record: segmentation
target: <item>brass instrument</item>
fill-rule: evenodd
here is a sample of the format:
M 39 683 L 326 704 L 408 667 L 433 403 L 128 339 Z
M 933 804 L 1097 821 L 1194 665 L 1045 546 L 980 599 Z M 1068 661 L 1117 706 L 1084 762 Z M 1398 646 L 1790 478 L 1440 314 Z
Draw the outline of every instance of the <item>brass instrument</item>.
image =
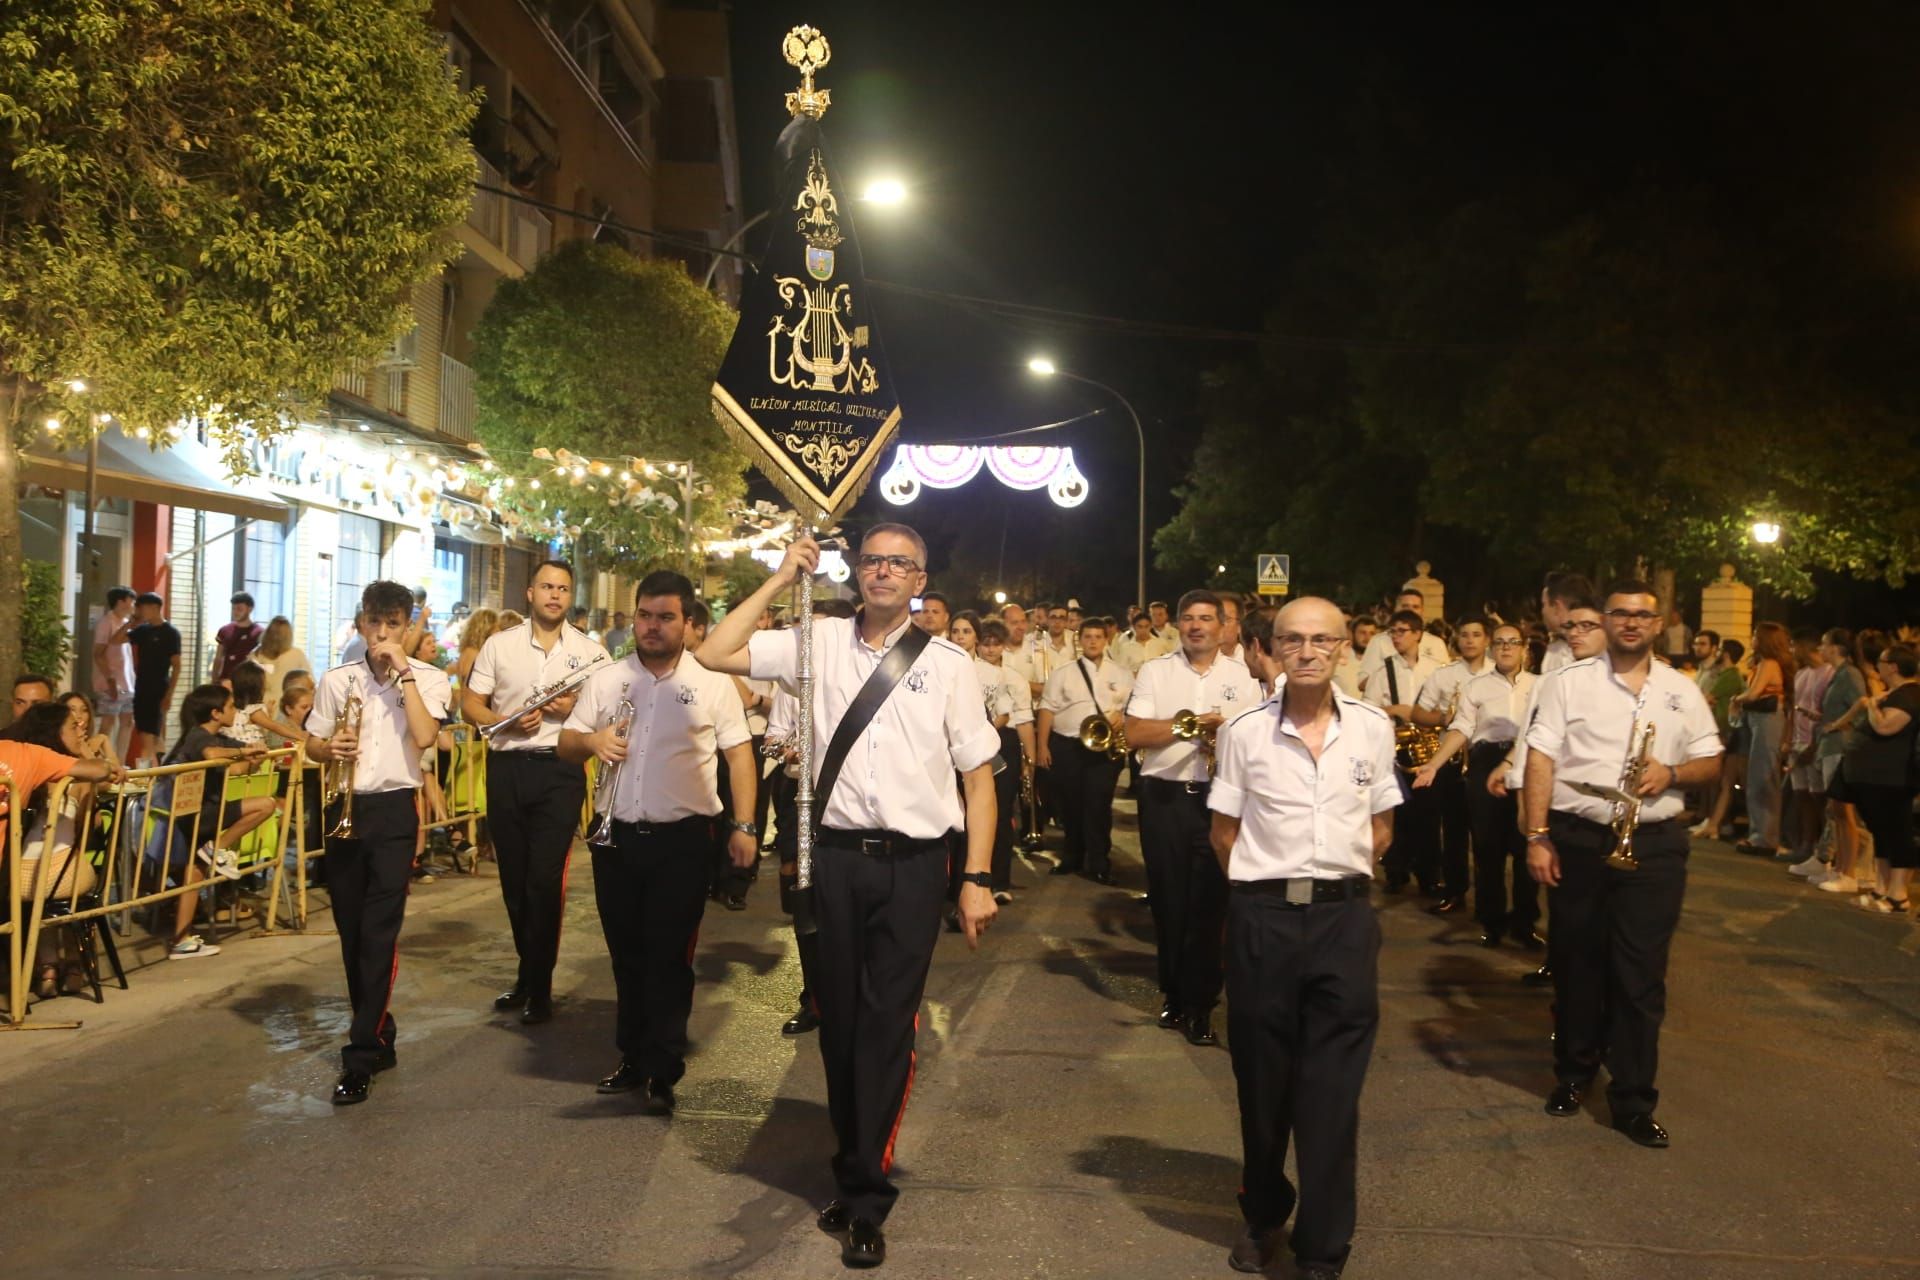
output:
M 799 767 L 797 755 L 792 758 L 788 758 L 790 752 L 795 752 L 795 746 L 790 739 L 765 738 L 759 749 L 761 755 L 770 759 L 782 761 L 782 772 L 789 778 L 799 778 Z
M 588 846 L 607 847 L 613 845 L 613 801 L 624 764 L 623 760 L 610 766 L 601 761 L 594 792 L 593 805 L 597 817 L 585 838 Z M 616 705 L 607 723 L 615 729 L 615 737 L 623 742 L 628 739 L 636 711 L 632 702 L 624 697 Z
M 1023 751 L 1021 765 L 1021 782 L 1020 799 L 1027 817 L 1027 829 L 1022 838 L 1022 847 L 1030 852 L 1042 846 L 1043 838 L 1040 828 L 1036 786 L 1036 766 L 1034 760 Z
M 323 808 L 339 800 L 341 806 L 340 815 L 334 826 L 326 833 L 329 838 L 356 839 L 353 821 L 354 776 L 359 752 L 358 737 L 363 720 L 364 704 L 357 692 L 349 692 L 335 721 L 328 745 L 344 731 L 354 733 L 356 740 L 355 758 L 343 759 L 329 753 L 329 759 L 323 775 Z
M 1129 750 L 1123 723 L 1117 726 L 1103 715 L 1096 713 L 1084 719 L 1079 731 L 1078 738 L 1083 747 L 1097 754 L 1104 754 L 1115 762 L 1124 760 Z
M 1403 769 L 1409 772 L 1415 771 L 1427 764 L 1438 751 L 1441 735 L 1437 729 L 1395 720 L 1395 747 L 1396 763 Z
M 1176 713 L 1171 722 L 1171 734 L 1178 740 L 1199 743 L 1207 761 L 1209 773 L 1213 771 L 1215 764 L 1215 753 L 1218 725 L 1201 725 L 1200 713 L 1190 710 L 1183 710 Z
M 1609 866 L 1621 870 L 1635 870 L 1639 865 L 1632 848 L 1644 799 L 1637 793 L 1650 760 L 1656 725 L 1636 721 L 1630 734 L 1628 753 L 1618 785 L 1612 788 L 1584 782 L 1570 782 L 1571 788 L 1585 794 L 1608 800 L 1612 807 L 1610 826 L 1615 838 L 1615 846 L 1606 859 Z
M 603 655 L 570 673 L 565 678 L 546 686 L 536 685 L 528 699 L 520 706 L 497 721 L 479 729 L 480 736 L 490 742 L 497 734 L 529 713 L 543 708 L 578 688 L 610 659 Z

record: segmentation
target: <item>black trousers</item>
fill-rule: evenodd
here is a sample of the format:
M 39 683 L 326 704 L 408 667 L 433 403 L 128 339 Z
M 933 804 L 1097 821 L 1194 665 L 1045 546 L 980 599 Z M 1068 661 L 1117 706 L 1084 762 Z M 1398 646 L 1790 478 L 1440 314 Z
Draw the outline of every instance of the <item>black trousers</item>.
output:
M 1641 826 L 1635 838 L 1636 870 L 1618 870 L 1605 865 L 1615 840 L 1608 826 L 1555 810 L 1550 816 L 1550 831 L 1561 865 L 1561 885 L 1549 890 L 1554 988 L 1555 1074 L 1560 1082 L 1584 1085 L 1593 1079 L 1603 1059 L 1609 1074 L 1608 1098 L 1615 1119 L 1654 1111 L 1659 1096 L 1655 1083 L 1659 1032 L 1666 1008 L 1666 974 L 1671 938 L 1679 920 L 1685 887 L 1689 836 L 1676 820 Z
M 794 873 L 779 872 L 779 881 L 782 909 L 791 917 L 802 978 L 799 1005 L 818 1014 L 818 1003 L 813 994 L 818 963 L 818 931 L 813 909 L 812 889 L 803 892 L 797 889 L 797 867 Z M 794 861 L 797 853 L 797 779 L 788 777 L 783 767 L 775 767 L 768 779 L 778 833 L 773 843 L 777 859 L 782 862 Z
M 1112 809 L 1120 764 L 1083 747 L 1077 737 L 1054 732 L 1051 736 L 1055 801 L 1065 836 L 1062 866 L 1095 874 L 1110 872 Z
M 376 1069 L 382 1052 L 394 1047 L 397 1026 L 388 1006 L 398 967 L 398 940 L 403 924 L 418 822 L 413 789 L 356 794 L 353 800 L 354 839 L 328 838 L 325 863 L 352 1011 L 348 1042 L 341 1052 L 343 1069 L 370 1073 Z M 339 819 L 339 802 L 324 815 L 328 830 Z
M 1234 887 L 1227 908 L 1227 984 L 1229 1044 L 1239 1099 L 1244 1162 L 1240 1203 L 1246 1223 L 1260 1232 L 1278 1228 L 1299 1207 L 1290 1243 L 1298 1261 L 1338 1269 L 1345 1264 L 1355 1226 L 1358 1104 L 1378 1025 L 1377 961 L 1381 935 L 1372 904 L 1365 898 L 1292 906 L 1280 895 Z M 1297 1192 L 1283 1170 L 1291 1137 L 1301 1184 Z
M 838 1145 L 832 1166 L 840 1197 L 853 1216 L 882 1222 L 899 1194 L 889 1177 L 895 1140 L 913 1082 L 918 1012 L 941 918 L 947 868 L 945 844 L 935 841 L 906 853 L 867 854 L 838 842 L 825 830 L 813 856 L 813 893 L 819 945 L 815 992 L 821 1024 L 819 1038 L 827 1085 L 829 1110 Z
M 1440 802 L 1433 787 L 1415 789 L 1410 786 L 1408 774 L 1395 768 L 1404 801 L 1395 812 L 1392 840 L 1381 861 L 1391 885 L 1403 882 L 1411 875 L 1424 890 L 1432 890 L 1440 884 L 1439 849 Z
M 1189 791 L 1187 785 L 1144 776 L 1140 781 L 1140 822 L 1151 912 L 1155 929 L 1160 989 L 1169 1005 L 1192 1014 L 1211 1010 L 1218 1001 L 1223 984 L 1221 947 L 1228 892 L 1227 880 L 1210 845 L 1211 818 L 1204 784 L 1199 791 Z
M 496 853 L 501 889 L 519 962 L 516 983 L 527 996 L 550 997 L 560 938 L 570 854 L 585 798 L 585 769 L 552 756 L 524 751 L 494 751 L 487 754 L 488 819 Z
M 1021 774 L 1021 749 L 1017 732 L 1008 728 L 999 729 L 1002 743 L 1001 757 L 1007 768 L 995 776 L 996 818 L 994 842 L 990 870 L 992 887 L 996 892 L 1010 888 L 1015 839 L 1019 833 L 1020 813 L 1018 802 Z
M 595 898 L 612 964 L 617 1003 L 615 1042 L 623 1058 L 648 1076 L 672 1084 L 684 1075 L 694 988 L 693 954 L 706 901 L 706 860 L 712 846 L 715 820 L 699 817 L 652 827 L 616 821 L 612 847 L 592 847 Z
M 1472 824 L 1476 918 L 1491 936 L 1521 936 L 1534 930 L 1539 918 L 1538 887 L 1527 868 L 1525 839 L 1517 827 L 1517 796 L 1493 797 L 1485 786 L 1494 769 L 1500 768 L 1512 743 L 1481 743 L 1470 747 L 1465 793 Z
M 757 872 L 757 862 L 745 868 L 733 866 L 729 846 L 732 831 L 728 825 L 734 812 L 730 775 L 723 756 L 718 763 L 717 788 L 725 820 L 712 824 L 709 854 L 709 889 L 715 901 L 735 897 L 744 899 Z M 765 789 L 758 788 L 756 792 L 756 807 Z
M 1433 785 L 1440 821 L 1440 880 L 1448 897 L 1466 897 L 1470 887 L 1470 814 L 1465 776 L 1452 761 L 1438 771 Z

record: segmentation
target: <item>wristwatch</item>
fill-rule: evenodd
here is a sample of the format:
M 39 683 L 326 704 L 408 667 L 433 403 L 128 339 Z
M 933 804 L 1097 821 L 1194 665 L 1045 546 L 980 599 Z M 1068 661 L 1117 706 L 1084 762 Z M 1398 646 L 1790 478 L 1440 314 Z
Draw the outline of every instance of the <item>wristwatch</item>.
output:
M 973 884 L 986 889 L 991 889 L 991 877 L 990 873 L 983 871 L 979 872 L 963 872 L 959 878 L 962 882 Z
M 730 830 L 758 837 L 760 833 L 758 826 L 752 822 L 730 822 L 728 825 Z

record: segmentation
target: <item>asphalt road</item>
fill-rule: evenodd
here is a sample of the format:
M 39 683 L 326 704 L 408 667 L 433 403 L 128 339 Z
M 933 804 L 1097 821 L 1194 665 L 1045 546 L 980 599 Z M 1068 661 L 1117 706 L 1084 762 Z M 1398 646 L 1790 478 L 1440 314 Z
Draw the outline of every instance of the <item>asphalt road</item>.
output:
M 710 910 L 699 945 L 695 1056 L 671 1120 L 595 1094 L 591 1082 L 613 1066 L 611 983 L 583 857 L 575 863 L 554 1023 L 529 1030 L 490 1009 L 512 968 L 503 915 L 490 878 L 442 880 L 412 897 L 396 996 L 402 1066 L 380 1078 L 369 1104 L 337 1112 L 326 1103 L 347 1013 L 333 937 L 234 940 L 217 959 L 146 967 L 102 1006 L 67 998 L 36 1012 L 85 1019 L 83 1029 L 1 1035 L 0 1275 L 133 1275 L 815 1277 L 839 1272 L 837 1246 L 812 1227 L 813 1208 L 831 1195 L 823 1080 L 813 1039 L 778 1035 L 798 988 L 797 964 L 767 881 L 744 914 Z M 1384 900 L 1383 1020 L 1363 1103 L 1359 1230 L 1348 1276 L 1690 1277 L 1920 1276 L 1920 930 L 1798 887 L 1779 871 L 1713 845 L 1698 848 L 1674 962 L 1660 1082 L 1671 1150 L 1643 1151 L 1606 1127 L 1602 1102 L 1583 1118 L 1548 1118 L 1547 998 L 1516 983 L 1528 960 L 1478 948 L 1471 925 L 1441 925 L 1406 898 Z M 897 1153 L 904 1194 L 889 1224 L 889 1275 L 900 1277 L 1221 1277 L 1236 1228 L 1237 1124 L 1228 1056 L 1155 1029 L 1150 930 L 1128 829 L 1119 890 L 1021 872 L 1026 887 L 979 954 L 944 936 L 923 1011 L 918 1080 Z

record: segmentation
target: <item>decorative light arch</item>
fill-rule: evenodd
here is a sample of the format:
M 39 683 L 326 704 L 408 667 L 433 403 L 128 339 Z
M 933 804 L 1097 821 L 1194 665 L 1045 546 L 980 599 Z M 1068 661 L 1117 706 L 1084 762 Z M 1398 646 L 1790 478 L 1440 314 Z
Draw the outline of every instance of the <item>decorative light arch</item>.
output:
M 1089 484 L 1075 464 L 1071 448 L 1038 446 L 984 447 L 957 445 L 899 445 L 879 485 L 883 497 L 897 505 L 908 505 L 919 496 L 921 488 L 949 489 L 960 487 L 975 478 L 983 467 L 1004 485 L 1022 491 L 1046 488 L 1055 504 L 1065 507 L 1079 506 L 1087 496 Z

